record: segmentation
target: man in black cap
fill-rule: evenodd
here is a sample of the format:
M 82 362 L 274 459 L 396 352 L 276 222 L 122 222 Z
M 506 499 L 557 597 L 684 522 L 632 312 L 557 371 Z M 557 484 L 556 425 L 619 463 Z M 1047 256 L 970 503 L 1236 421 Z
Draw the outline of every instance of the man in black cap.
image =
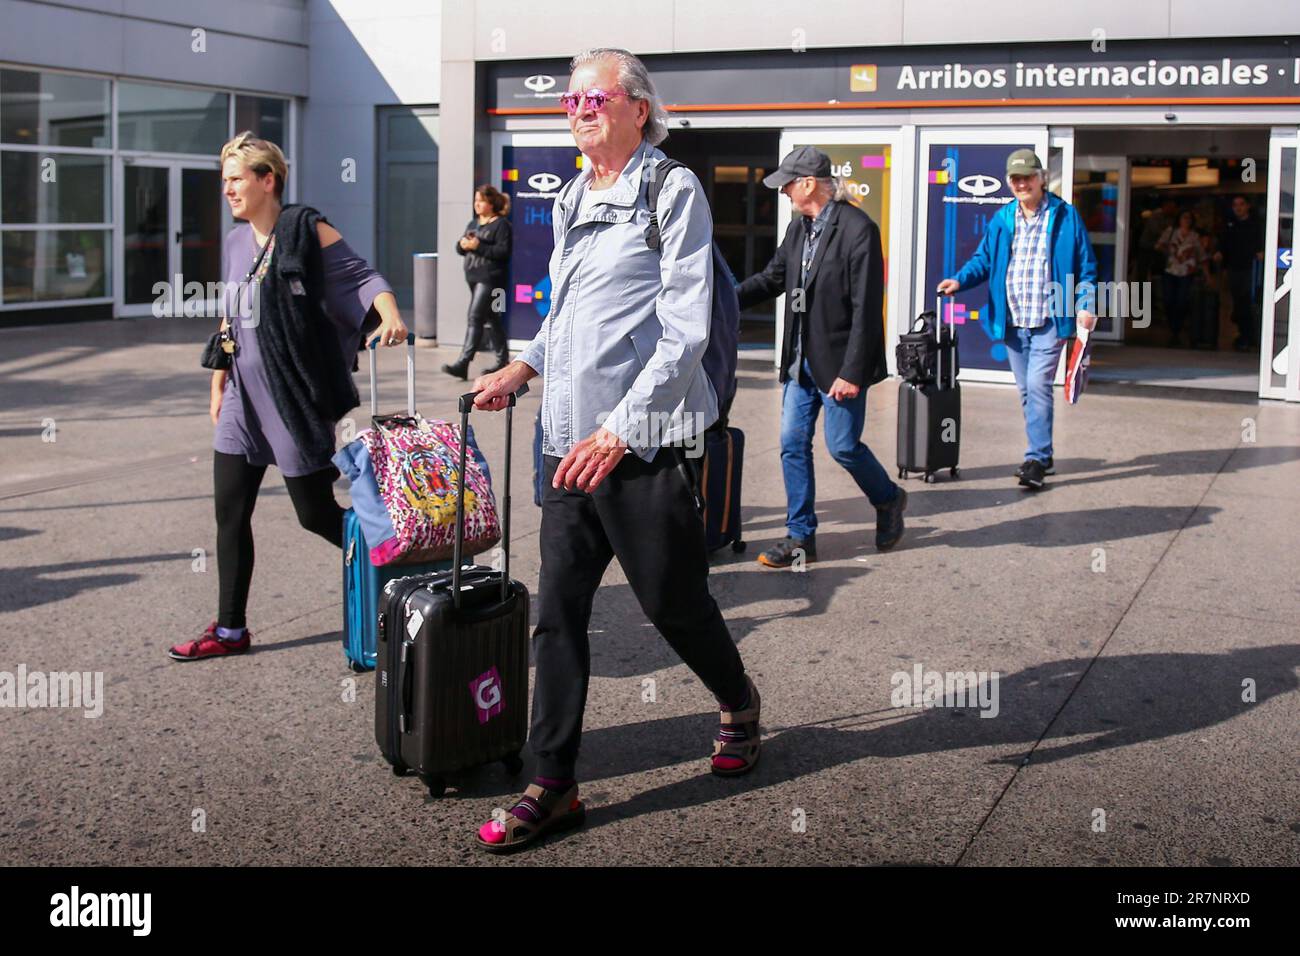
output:
M 816 525 L 812 443 L 818 413 L 825 408 L 825 439 L 832 457 L 851 474 L 877 511 L 876 548 L 890 550 L 902 538 L 907 497 L 860 438 L 865 422 L 867 388 L 887 377 L 883 330 L 884 271 L 879 227 L 867 214 L 852 204 L 842 184 L 833 177 L 828 155 L 812 146 L 795 148 L 763 183 L 787 195 L 795 215 L 777 252 L 763 271 L 745 280 L 738 289 L 742 309 L 786 294 L 786 309 L 779 378 L 783 385 L 781 456 L 787 499 L 787 536 L 759 555 L 758 562 L 772 568 L 796 567 L 816 559 Z

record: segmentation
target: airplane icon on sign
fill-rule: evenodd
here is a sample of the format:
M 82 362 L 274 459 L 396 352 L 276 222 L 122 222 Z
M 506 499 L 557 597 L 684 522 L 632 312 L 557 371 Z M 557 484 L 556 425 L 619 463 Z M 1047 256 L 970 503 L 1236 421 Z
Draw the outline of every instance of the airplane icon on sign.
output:
M 851 66 L 850 81 L 851 92 L 875 92 L 877 87 L 877 68 L 875 64 L 866 65 L 861 64 Z

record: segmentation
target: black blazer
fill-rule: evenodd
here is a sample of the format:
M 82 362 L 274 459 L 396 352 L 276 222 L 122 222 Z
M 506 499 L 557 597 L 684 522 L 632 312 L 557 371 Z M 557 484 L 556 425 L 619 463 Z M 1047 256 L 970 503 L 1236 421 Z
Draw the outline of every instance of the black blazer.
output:
M 480 245 L 476 250 L 468 252 L 460 247 L 459 242 L 455 244 L 456 253 L 464 258 L 464 269 L 467 282 L 472 285 L 482 281 L 502 287 L 506 282 L 512 250 L 512 228 L 507 216 L 500 216 L 486 225 L 479 225 L 476 217 L 472 217 L 462 233 L 462 237 L 472 233 L 480 239 Z
M 826 393 L 837 377 L 865 389 L 887 377 L 883 316 L 884 281 L 882 248 L 879 227 L 865 212 L 846 202 L 833 201 L 804 289 L 802 318 L 806 325 L 806 355 L 816 386 Z M 804 242 L 803 217 L 796 216 L 772 259 L 763 271 L 748 278 L 737 289 L 742 309 L 786 294 L 786 310 L 779 379 L 785 382 L 794 353 L 793 329 Z

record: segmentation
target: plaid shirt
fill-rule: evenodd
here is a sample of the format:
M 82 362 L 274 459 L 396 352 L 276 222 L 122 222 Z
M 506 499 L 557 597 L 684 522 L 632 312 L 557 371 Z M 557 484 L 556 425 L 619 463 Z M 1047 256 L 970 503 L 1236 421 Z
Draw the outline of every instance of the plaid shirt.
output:
M 1007 298 L 1011 324 L 1016 327 L 1037 328 L 1047 324 L 1046 303 L 1046 286 L 1050 276 L 1046 203 L 1041 203 L 1036 215 L 1028 218 L 1017 202 L 1011 253 L 1006 279 Z

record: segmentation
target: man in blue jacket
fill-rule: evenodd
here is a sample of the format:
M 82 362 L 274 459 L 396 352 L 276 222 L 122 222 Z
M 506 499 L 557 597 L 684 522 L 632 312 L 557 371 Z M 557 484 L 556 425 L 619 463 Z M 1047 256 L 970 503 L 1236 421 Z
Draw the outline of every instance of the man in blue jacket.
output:
M 1046 190 L 1046 174 L 1038 156 L 1030 149 L 1019 149 L 1007 158 L 1007 178 L 1015 199 L 993 216 L 979 247 L 954 278 L 945 278 L 937 287 L 946 296 L 989 280 L 989 302 L 980 323 L 993 341 L 1005 341 L 1008 358 L 1020 395 L 1028 442 L 1025 460 L 1015 474 L 1022 486 L 1035 491 L 1043 488 L 1045 475 L 1054 474 L 1052 434 L 1054 403 L 1053 384 L 1062 349 L 1076 334 L 1076 321 L 1090 329 L 1095 321 L 1092 311 L 1095 300 L 1096 261 L 1083 221 L 1072 205 Z

